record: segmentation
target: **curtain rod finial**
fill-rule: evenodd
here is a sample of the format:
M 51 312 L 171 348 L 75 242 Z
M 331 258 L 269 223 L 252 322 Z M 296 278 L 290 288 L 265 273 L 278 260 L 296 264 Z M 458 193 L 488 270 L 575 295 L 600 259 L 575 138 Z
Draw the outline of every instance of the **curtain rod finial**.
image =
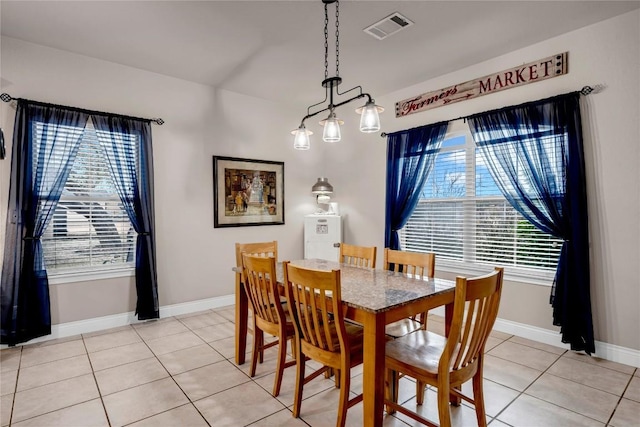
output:
M 584 86 L 580 91 L 581 94 L 586 96 L 592 93 L 596 94 L 601 92 L 606 88 L 606 84 L 597 84 L 593 86 Z
M 10 95 L 6 93 L 2 93 L 1 95 L 0 93 L 0 100 L 2 100 L 4 102 L 9 102 L 14 99 L 10 96 Z
M 589 95 L 594 89 L 590 86 L 584 86 L 580 91 L 581 94 L 587 96 L 585 95 Z

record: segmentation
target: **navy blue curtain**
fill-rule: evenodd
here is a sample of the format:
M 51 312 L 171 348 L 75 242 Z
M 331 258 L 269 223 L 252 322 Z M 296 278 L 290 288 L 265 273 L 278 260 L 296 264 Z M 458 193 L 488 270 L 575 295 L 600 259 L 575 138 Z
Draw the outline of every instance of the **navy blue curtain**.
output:
M 510 204 L 536 227 L 564 241 L 560 256 L 550 299 L 553 309 L 553 324 L 561 327 L 562 341 L 570 344 L 573 350 L 595 353 L 590 292 L 589 245 L 585 172 L 580 107 L 580 93 L 576 92 L 543 100 L 471 116 L 467 118 L 474 140 L 496 183 Z
M 107 159 L 110 173 L 114 181 L 118 195 L 137 234 L 136 245 L 136 262 L 135 269 L 137 296 L 136 311 L 139 320 L 159 318 L 159 309 L 157 285 L 157 271 L 155 251 L 155 229 L 154 212 L 153 157 L 150 121 L 117 116 L 105 116 L 94 114 L 92 118 L 97 135 Z
M 2 274 L 2 282 L 0 287 L 1 313 L 1 343 L 12 346 L 51 333 L 50 307 L 48 281 L 40 238 L 52 217 L 75 159 L 88 118 L 88 114 L 63 108 L 20 99 L 18 103 L 13 136 L 11 173 Z
M 419 201 L 421 191 L 434 164 L 435 159 L 444 139 L 448 126 L 448 121 L 397 132 L 388 135 L 385 233 L 385 247 L 396 250 L 400 248 L 398 232 L 405 225 Z

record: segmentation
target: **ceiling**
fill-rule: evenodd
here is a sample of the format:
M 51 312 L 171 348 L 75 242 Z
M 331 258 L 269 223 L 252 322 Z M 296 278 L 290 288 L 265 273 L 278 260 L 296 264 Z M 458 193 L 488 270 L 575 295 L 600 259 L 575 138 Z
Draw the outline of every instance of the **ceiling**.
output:
M 264 1 L 22 1 L 1 0 L 0 5 L 2 35 L 182 79 L 288 104 L 301 109 L 325 98 L 321 82 L 324 78 L 324 14 L 321 0 Z M 512 51 L 640 7 L 639 1 L 378 1 L 344 0 L 340 3 L 340 75 L 343 79 L 342 90 L 358 85 L 373 96 L 378 97 L 408 86 Z M 399 12 L 416 24 L 384 40 L 377 40 L 361 30 L 394 12 Z M 329 6 L 330 37 L 334 23 L 334 6 Z M 330 50 L 329 76 L 334 74 L 334 52 Z M 330 49 L 335 41 L 329 38 Z

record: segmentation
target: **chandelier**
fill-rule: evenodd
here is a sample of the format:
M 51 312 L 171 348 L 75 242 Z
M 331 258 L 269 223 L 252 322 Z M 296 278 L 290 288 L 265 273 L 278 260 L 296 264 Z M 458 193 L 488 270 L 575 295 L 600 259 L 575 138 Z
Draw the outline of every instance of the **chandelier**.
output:
M 321 0 L 324 4 L 325 21 L 324 19 L 325 77 L 321 84 L 325 89 L 325 100 L 307 107 L 307 115 L 303 117 L 299 127 L 291 132 L 294 136 L 294 148 L 300 150 L 308 150 L 310 146 L 309 136 L 314 133 L 305 128 L 305 120 L 324 112 L 328 112 L 328 116 L 319 123 L 323 126 L 323 141 L 332 143 L 340 141 L 341 137 L 340 127 L 344 122 L 336 116 L 335 109 L 357 99 L 367 97 L 367 102 L 355 111 L 361 115 L 360 126 L 360 131 L 366 133 L 376 132 L 380 130 L 379 112 L 384 111 L 382 107 L 376 105 L 374 99 L 367 93 L 363 93 L 362 86 L 356 86 L 341 93 L 337 87 L 342 83 L 342 79 L 339 75 L 339 0 Z M 329 23 L 328 4 L 335 4 L 335 51 L 336 55 L 335 62 L 335 76 L 330 77 L 328 72 L 329 64 L 328 57 L 329 35 L 328 27 Z M 344 95 L 352 97 L 340 100 Z M 328 104 L 324 105 L 327 100 Z

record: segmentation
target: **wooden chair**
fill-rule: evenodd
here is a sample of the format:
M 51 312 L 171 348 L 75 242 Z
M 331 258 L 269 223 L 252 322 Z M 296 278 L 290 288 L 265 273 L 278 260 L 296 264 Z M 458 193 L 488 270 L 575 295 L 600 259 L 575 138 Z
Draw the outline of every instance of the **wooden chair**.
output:
M 299 418 L 303 389 L 304 385 L 329 369 L 335 369 L 336 383 L 340 389 L 339 405 L 336 425 L 341 427 L 345 425 L 347 409 L 363 400 L 362 394 L 350 399 L 350 369 L 363 362 L 363 330 L 361 326 L 345 323 L 342 308 L 340 278 L 340 270 L 324 271 L 301 268 L 284 262 L 283 267 L 284 271 L 287 302 L 290 312 L 296 326 L 295 330 L 298 353 L 296 357 L 297 366 L 293 413 L 294 417 Z M 305 362 L 307 357 L 325 366 L 305 377 Z
M 359 267 L 375 268 L 377 247 L 368 247 L 358 246 L 341 243 L 340 246 L 340 251 L 339 262 Z
M 435 254 L 393 250 L 385 247 L 384 254 L 384 269 L 402 273 L 433 278 L 435 274 Z M 426 329 L 427 321 L 427 312 L 421 313 L 418 319 L 418 315 L 387 325 L 385 332 L 391 337 L 396 338 L 403 336 L 418 329 Z
M 479 426 L 486 426 L 486 418 L 483 393 L 483 362 L 485 345 L 495 321 L 499 306 L 503 276 L 503 268 L 496 268 L 491 274 L 471 279 L 457 276 L 453 314 L 448 338 L 424 330 L 420 330 L 386 343 L 387 386 L 385 396 L 388 414 L 398 411 L 423 424 L 436 427 L 435 423 L 402 406 L 397 403 L 398 373 L 402 373 L 438 388 L 438 409 L 440 426 L 451 427 L 451 420 L 449 404 L 450 400 L 456 404 L 462 399 L 474 404 Z M 470 379 L 473 381 L 473 399 L 460 392 L 461 385 Z M 422 399 L 417 402 L 422 405 Z
M 278 254 L 277 241 L 271 241 L 269 242 L 241 243 L 235 243 L 236 263 L 235 285 L 236 303 L 235 308 L 236 320 L 236 334 L 238 335 L 240 330 L 246 329 L 247 318 L 243 318 L 239 313 L 248 311 L 248 307 L 241 307 L 249 303 L 242 299 L 240 293 L 244 292 L 243 283 L 244 283 L 242 270 L 243 272 L 242 253 L 267 257 L 271 256 L 278 260 Z M 246 336 L 235 345 L 241 347 L 236 349 L 236 354 L 242 355 L 238 363 L 243 363 L 246 346 Z M 260 362 L 263 363 L 263 355 L 261 352 L 260 357 Z
M 287 341 L 294 338 L 294 326 L 283 307 L 276 277 L 276 262 L 274 257 L 268 257 L 254 256 L 243 254 L 244 287 L 248 297 L 253 314 L 253 326 L 254 334 L 252 359 L 250 373 L 252 378 L 255 374 L 258 358 L 262 359 L 263 351 L 278 344 L 278 355 L 275 380 L 272 394 L 277 397 L 280 391 L 284 369 L 294 365 L 295 361 L 286 362 Z M 276 336 L 278 340 L 268 344 L 264 344 L 264 332 Z M 295 355 L 295 346 L 292 340 L 292 351 Z

